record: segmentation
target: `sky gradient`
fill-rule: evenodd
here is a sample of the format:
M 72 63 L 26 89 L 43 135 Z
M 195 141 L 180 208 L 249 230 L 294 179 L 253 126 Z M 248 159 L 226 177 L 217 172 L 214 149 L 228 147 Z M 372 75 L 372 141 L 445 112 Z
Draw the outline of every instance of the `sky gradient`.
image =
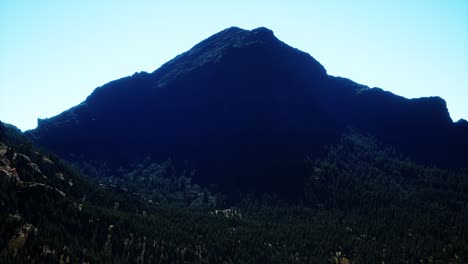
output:
M 38 118 L 51 117 L 83 101 L 95 88 L 113 80 L 141 71 L 152 72 L 165 62 L 188 49 L 209 36 L 230 26 L 251 29 L 262 26 L 272 29 L 277 37 L 288 44 L 310 54 L 323 64 L 329 74 L 346 77 L 372 87 L 378 87 L 409 98 L 428 96 L 440 96 L 446 100 L 452 119 L 468 118 L 468 1 L 458 0 L 435 1 L 429 0 L 409 1 L 228 1 L 50 1 L 2 0 L 0 4 L 0 120 L 17 126 L 23 130 L 36 128 Z

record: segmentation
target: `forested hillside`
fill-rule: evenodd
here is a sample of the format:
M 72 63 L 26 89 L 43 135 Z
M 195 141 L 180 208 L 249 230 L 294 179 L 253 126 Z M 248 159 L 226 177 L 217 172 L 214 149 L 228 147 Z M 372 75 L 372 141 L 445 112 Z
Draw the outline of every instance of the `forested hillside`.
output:
M 5 263 L 130 263 L 392 263 L 465 263 L 468 258 L 468 177 L 466 171 L 450 171 L 417 165 L 373 138 L 351 131 L 344 135 L 340 142 L 324 149 L 320 159 L 303 158 L 309 174 L 296 201 L 285 201 L 273 193 L 255 194 L 244 193 L 239 201 L 232 203 L 215 189 L 196 185 L 191 182 L 192 174 L 174 166 L 169 162 L 158 164 L 148 160 L 115 172 L 89 164 L 78 172 L 53 155 L 35 148 L 13 127 L 2 124 L 0 132 L 0 262 Z M 95 176 L 82 176 L 83 171 Z

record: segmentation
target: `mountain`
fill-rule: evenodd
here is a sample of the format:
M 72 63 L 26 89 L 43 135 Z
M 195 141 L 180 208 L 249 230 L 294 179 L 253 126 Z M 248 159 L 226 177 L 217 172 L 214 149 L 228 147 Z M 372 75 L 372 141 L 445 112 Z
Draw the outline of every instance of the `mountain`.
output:
M 38 127 L 25 133 L 33 142 L 58 154 L 68 160 L 105 162 L 116 168 L 150 155 L 156 161 L 172 159 L 177 165 L 198 170 L 194 180 L 202 184 L 215 184 L 234 193 L 238 191 L 252 192 L 267 191 L 293 194 L 304 185 L 308 172 L 303 160 L 307 157 L 319 157 L 324 145 L 336 143 L 349 127 L 373 135 L 379 140 L 394 147 L 413 159 L 424 164 L 458 168 L 468 167 L 468 126 L 466 121 L 452 122 L 444 100 L 438 97 L 407 99 L 378 88 L 370 88 L 345 78 L 330 76 L 322 65 L 308 54 L 291 47 L 277 39 L 270 29 L 258 28 L 250 31 L 232 27 L 215 34 L 162 66 L 152 73 L 141 72 L 106 84 L 98 88 L 80 104 L 52 118 L 38 120 Z

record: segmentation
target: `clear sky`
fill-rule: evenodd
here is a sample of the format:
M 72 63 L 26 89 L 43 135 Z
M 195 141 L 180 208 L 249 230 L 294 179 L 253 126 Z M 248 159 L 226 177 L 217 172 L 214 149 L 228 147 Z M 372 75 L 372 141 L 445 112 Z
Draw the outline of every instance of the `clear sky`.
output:
M 13 124 L 24 130 L 36 127 L 37 118 L 51 117 L 83 101 L 95 88 L 115 79 L 133 74 L 138 71 L 153 71 L 166 61 L 187 50 L 200 41 L 229 26 L 251 29 L 262 26 L 272 29 L 277 37 L 292 46 L 309 53 L 324 65 L 329 74 L 342 76 L 372 87 L 376 86 L 406 97 L 440 96 L 446 100 L 452 119 L 468 118 L 468 0 L 313 1 L 261 1 L 201 1 L 118 1 L 90 0 L 72 1 L 26 0 L 0 0 L 0 120 Z

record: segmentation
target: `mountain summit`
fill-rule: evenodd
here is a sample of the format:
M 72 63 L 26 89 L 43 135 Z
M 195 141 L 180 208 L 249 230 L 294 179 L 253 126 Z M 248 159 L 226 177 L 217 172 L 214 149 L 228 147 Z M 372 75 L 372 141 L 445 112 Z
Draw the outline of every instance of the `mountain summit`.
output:
M 429 164 L 456 167 L 467 167 L 468 155 L 468 127 L 460 122 L 452 123 L 444 100 L 438 97 L 407 99 L 378 88 L 370 88 L 347 79 L 328 75 L 323 66 L 310 55 L 287 45 L 276 38 L 270 29 L 258 28 L 250 31 L 231 27 L 212 36 L 162 66 L 152 73 L 141 72 L 109 83 L 97 88 L 84 102 L 54 117 L 38 121 L 38 127 L 26 133 L 37 144 L 46 147 L 67 159 L 104 161 L 115 166 L 149 156 L 157 160 L 171 158 L 175 162 L 198 170 L 196 181 L 247 191 L 266 190 L 294 191 L 302 185 L 305 172 L 303 161 L 308 156 L 317 156 L 326 144 L 336 142 L 348 127 L 371 134 L 414 159 Z

